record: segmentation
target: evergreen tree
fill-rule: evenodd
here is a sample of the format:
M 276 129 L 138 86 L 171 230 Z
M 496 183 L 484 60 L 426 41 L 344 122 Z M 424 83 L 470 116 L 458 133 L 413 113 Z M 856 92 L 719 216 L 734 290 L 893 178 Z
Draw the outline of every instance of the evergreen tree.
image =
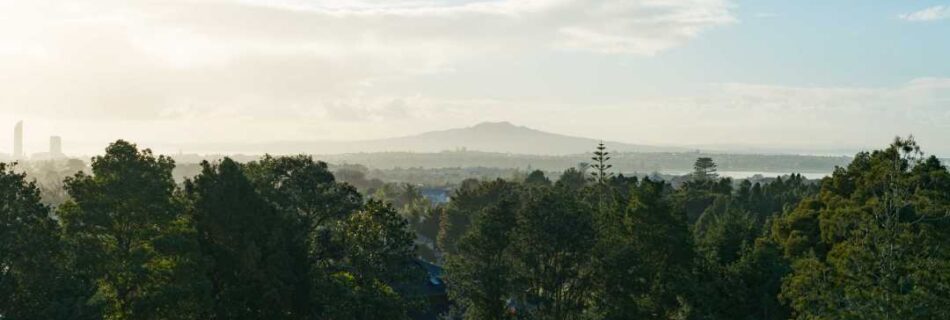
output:
M 764 238 L 757 238 L 753 244 L 743 244 L 736 259 L 728 263 L 721 263 L 711 258 L 709 253 L 702 254 L 698 259 L 697 270 L 699 276 L 695 300 L 697 304 L 697 314 L 706 319 L 789 319 L 789 312 L 778 297 L 781 289 L 782 280 L 790 271 L 790 266 L 782 256 L 779 247 Z
M 707 181 L 714 180 L 718 178 L 717 170 L 717 166 L 712 158 L 706 157 L 700 157 L 695 161 L 694 165 L 694 169 L 692 174 L 692 178 L 696 181 Z
M 613 173 L 608 171 L 613 166 L 609 163 L 610 157 L 606 147 L 603 142 L 600 142 L 593 153 L 594 157 L 590 158 L 595 162 L 591 167 L 595 170 L 591 173 L 593 182 L 600 184 L 605 184 L 613 175 Z
M 700 313 L 707 319 L 757 319 L 757 314 L 748 303 L 754 302 L 755 295 L 749 292 L 753 289 L 742 277 L 747 275 L 743 264 L 749 264 L 756 261 L 742 261 L 743 258 L 752 259 L 753 246 L 759 233 L 758 225 L 752 215 L 736 207 L 726 198 L 719 198 L 703 215 L 697 223 L 694 229 L 697 252 L 696 263 L 699 282 L 696 299 Z

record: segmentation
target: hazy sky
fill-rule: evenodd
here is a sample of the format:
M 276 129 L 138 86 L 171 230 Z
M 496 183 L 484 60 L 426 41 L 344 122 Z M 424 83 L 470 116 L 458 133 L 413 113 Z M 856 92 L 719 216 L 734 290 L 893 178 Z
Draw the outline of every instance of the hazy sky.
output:
M 776 146 L 796 150 L 882 146 L 895 135 L 915 134 L 927 151 L 950 157 L 950 1 L 849 0 L 794 1 L 656 0 L 294 0 L 96 1 L 0 0 L 0 133 L 0 152 L 10 153 L 14 122 L 26 120 L 27 152 L 43 151 L 49 135 L 63 135 L 66 152 L 89 153 L 120 137 L 171 151 L 179 143 L 289 140 L 364 139 L 402 135 L 502 120 L 554 132 L 644 144 Z

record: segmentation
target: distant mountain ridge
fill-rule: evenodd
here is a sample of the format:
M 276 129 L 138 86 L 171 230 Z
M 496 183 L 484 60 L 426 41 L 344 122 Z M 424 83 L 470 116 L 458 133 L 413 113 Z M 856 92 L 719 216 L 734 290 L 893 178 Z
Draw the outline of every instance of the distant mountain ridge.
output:
M 268 143 L 230 144 L 210 144 L 190 147 L 224 153 L 281 154 L 294 154 L 298 153 L 321 154 L 369 153 L 386 152 L 407 152 L 428 153 L 466 149 L 472 151 L 536 155 L 566 155 L 590 152 L 600 140 L 546 132 L 505 122 L 483 122 L 469 127 L 427 132 L 409 136 L 372 140 L 350 141 L 291 141 Z M 613 141 L 604 141 L 613 152 L 675 152 L 688 151 L 684 148 L 664 147 L 632 144 Z

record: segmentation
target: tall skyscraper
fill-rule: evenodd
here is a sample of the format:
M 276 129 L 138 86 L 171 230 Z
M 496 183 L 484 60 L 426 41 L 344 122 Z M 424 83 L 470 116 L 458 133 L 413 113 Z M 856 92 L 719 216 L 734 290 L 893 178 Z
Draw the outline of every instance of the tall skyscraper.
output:
M 58 157 L 62 155 L 62 141 L 61 137 L 57 136 L 51 136 L 50 138 L 49 149 L 49 153 L 51 157 Z
M 14 150 L 13 157 L 16 159 L 20 159 L 24 158 L 23 143 L 23 122 L 19 121 L 16 125 L 14 131 Z

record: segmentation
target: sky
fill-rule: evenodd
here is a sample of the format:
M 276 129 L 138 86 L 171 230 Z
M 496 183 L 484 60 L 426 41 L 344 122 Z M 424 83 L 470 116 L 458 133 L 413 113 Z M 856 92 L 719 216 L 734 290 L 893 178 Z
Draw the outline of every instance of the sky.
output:
M 630 143 L 815 153 L 883 147 L 895 136 L 913 134 L 926 152 L 950 157 L 950 1 L 846 0 L 799 1 L 655 0 L 125 0 L 24 1 L 0 0 L 0 132 L 11 131 L 0 140 L 0 153 L 10 153 L 14 123 L 24 119 L 27 152 L 44 152 L 49 135 L 62 135 L 66 153 L 92 154 L 117 138 L 128 139 L 161 152 L 202 152 L 184 147 L 192 144 L 302 140 L 353 140 L 383 138 L 472 125 L 485 121 L 505 121 L 547 131 Z

